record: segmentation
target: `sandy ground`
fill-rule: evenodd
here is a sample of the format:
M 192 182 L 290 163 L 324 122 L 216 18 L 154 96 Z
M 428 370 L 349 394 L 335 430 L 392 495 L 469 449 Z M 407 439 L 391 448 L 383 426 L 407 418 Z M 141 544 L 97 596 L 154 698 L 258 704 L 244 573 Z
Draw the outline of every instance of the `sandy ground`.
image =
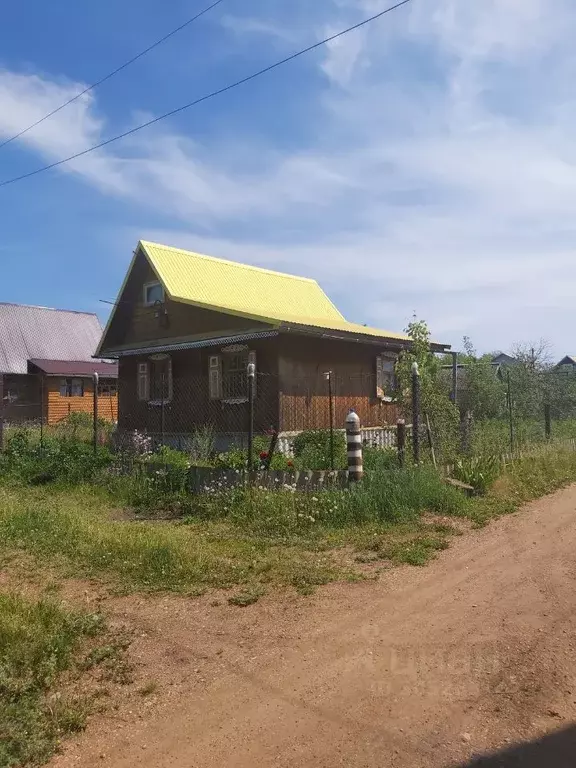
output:
M 52 762 L 53 768 L 211 768 L 294 767 L 335 768 L 339 766 L 408 768 L 476 765 L 472 758 L 566 728 L 576 720 L 576 486 L 524 507 L 519 513 L 452 540 L 452 547 L 426 568 L 399 567 L 368 583 L 331 585 L 306 598 L 290 595 L 270 597 L 242 610 L 212 596 L 194 600 L 175 597 L 105 599 L 106 610 L 136 633 L 132 652 L 140 682 L 154 681 L 159 687 L 150 697 L 131 693 L 106 715 L 94 718 L 86 731 Z M 567 738 L 558 754 L 515 752 L 507 763 L 503 756 L 480 765 L 576 766 L 576 739 Z

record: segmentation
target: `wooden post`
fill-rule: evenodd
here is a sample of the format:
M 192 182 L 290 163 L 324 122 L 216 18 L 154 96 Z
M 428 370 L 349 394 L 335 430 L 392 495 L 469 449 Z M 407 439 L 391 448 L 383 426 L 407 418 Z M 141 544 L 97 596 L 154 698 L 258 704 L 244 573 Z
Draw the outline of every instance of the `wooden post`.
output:
M 360 419 L 353 409 L 350 409 L 346 421 L 347 454 L 348 458 L 348 479 L 350 483 L 360 481 L 363 475 L 362 442 L 360 423 Z
M 412 363 L 412 437 L 413 459 L 416 465 L 420 463 L 420 384 L 418 362 Z
M 406 434 L 406 425 L 404 419 L 399 419 L 397 422 L 397 442 L 398 458 L 399 466 L 403 467 L 405 463 L 405 456 Z
M 94 454 L 97 454 L 98 440 L 98 396 L 99 374 L 95 371 L 93 374 L 93 446 Z
M 545 427 L 545 435 L 547 440 L 551 440 L 551 407 L 549 403 L 546 403 L 544 407 Z
M 457 402 L 458 393 L 457 370 L 457 352 L 451 352 L 452 358 L 452 384 L 451 399 L 453 403 Z
M 433 441 L 433 437 L 428 414 L 426 414 L 426 428 L 428 441 L 432 459 L 434 467 L 437 468 L 437 464 L 434 445 Z
M 272 434 L 267 456 L 265 463 L 265 470 L 269 471 L 273 456 L 277 446 L 278 436 L 278 430 L 275 428 Z
M 249 363 L 247 367 L 248 391 L 249 416 L 248 433 L 248 453 L 247 468 L 249 472 L 253 470 L 253 451 L 254 429 L 254 388 L 256 371 L 256 367 L 254 363 Z
M 165 411 L 166 389 L 166 381 L 165 374 L 166 373 L 162 372 L 161 377 L 161 391 L 160 414 L 160 442 L 162 447 L 164 445 L 165 433 Z

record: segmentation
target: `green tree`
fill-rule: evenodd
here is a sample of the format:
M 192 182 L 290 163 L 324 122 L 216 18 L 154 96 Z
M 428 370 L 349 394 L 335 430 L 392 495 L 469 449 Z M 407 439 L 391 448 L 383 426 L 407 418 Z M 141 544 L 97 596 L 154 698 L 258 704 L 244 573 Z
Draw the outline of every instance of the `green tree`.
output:
M 450 388 L 440 374 L 442 362 L 431 349 L 429 328 L 425 322 L 414 316 L 405 331 L 411 340 L 411 347 L 400 354 L 396 368 L 399 391 L 399 398 L 406 418 L 412 419 L 412 402 L 411 395 L 412 373 L 412 364 L 417 361 L 420 375 L 421 413 L 423 419 L 429 418 L 437 456 L 443 461 L 452 461 L 458 452 L 459 442 L 459 416 L 457 407 L 450 401 Z

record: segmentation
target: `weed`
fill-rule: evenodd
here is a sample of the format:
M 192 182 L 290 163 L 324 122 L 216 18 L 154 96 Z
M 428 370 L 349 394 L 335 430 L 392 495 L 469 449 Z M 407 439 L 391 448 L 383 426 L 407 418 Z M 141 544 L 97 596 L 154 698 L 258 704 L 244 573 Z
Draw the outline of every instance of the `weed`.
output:
M 156 693 L 158 689 L 158 683 L 155 681 L 149 681 L 138 689 L 138 693 L 143 697 L 147 697 Z
M 262 595 L 264 591 L 256 589 L 246 590 L 229 597 L 227 602 L 231 605 L 242 607 L 246 607 L 257 602 Z
M 73 664 L 75 650 L 83 637 L 91 637 L 103 630 L 100 615 L 74 613 L 49 600 L 29 601 L 17 595 L 0 595 L 0 733 L 0 766 L 35 765 L 45 762 L 55 750 L 61 735 L 84 728 L 88 710 L 85 700 L 62 697 L 59 693 L 49 694 L 50 689 L 56 684 L 61 673 Z

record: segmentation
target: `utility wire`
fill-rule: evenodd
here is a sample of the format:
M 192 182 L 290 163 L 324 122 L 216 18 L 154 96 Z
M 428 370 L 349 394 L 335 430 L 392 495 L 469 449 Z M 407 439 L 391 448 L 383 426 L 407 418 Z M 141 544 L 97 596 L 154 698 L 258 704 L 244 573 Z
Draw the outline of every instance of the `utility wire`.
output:
M 32 124 L 0 143 L 0 149 L 5 146 L 14 141 L 86 94 L 99 86 L 138 60 L 204 15 L 224 1 L 225 0 L 217 0 L 210 5 L 161 38 L 109 73 L 99 80 L 88 86 L 65 102 L 48 113 Z
M 402 6 L 407 4 L 412 0 L 402 0 L 394 5 L 356 24 L 326 38 L 245 77 L 217 90 L 211 92 L 193 101 L 174 109 L 126 131 L 70 156 L 16 177 L 0 182 L 0 188 L 9 185 L 59 166 L 116 142 L 152 125 L 249 82 L 264 74 L 269 72 L 351 32 L 365 26 Z

